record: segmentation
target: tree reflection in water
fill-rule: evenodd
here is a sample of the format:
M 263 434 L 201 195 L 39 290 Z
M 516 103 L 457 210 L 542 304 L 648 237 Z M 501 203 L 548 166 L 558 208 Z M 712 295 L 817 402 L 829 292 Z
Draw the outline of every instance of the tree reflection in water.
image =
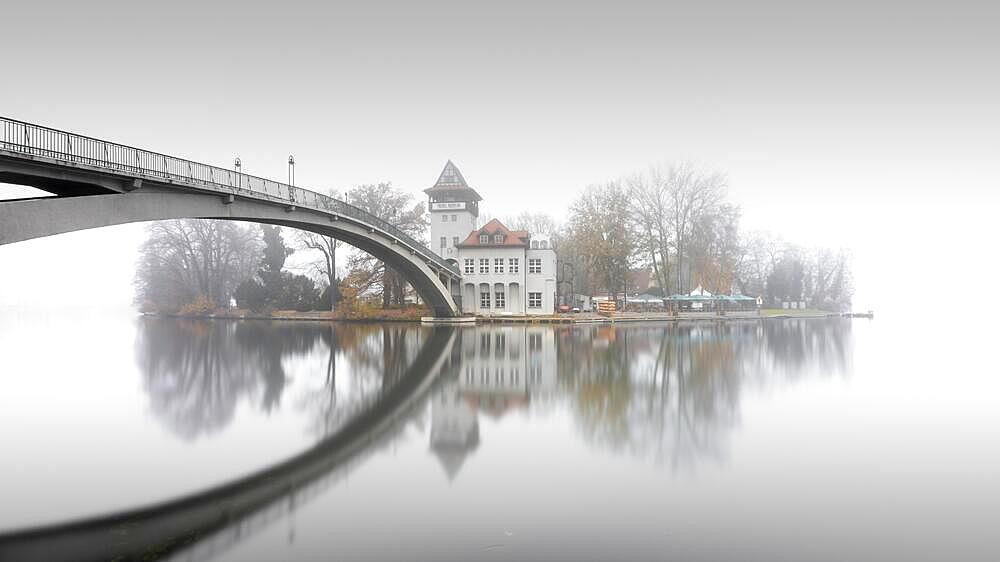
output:
M 801 377 L 848 373 L 851 348 L 850 321 L 838 319 L 714 322 L 682 322 L 656 325 L 486 326 L 462 330 L 451 376 L 446 376 L 431 405 L 430 446 L 453 479 L 468 455 L 481 446 L 477 422 L 481 413 L 499 419 L 512 410 L 528 408 L 545 411 L 566 404 L 587 442 L 676 467 L 691 466 L 704 459 L 724 459 L 730 433 L 739 421 L 742 394 L 749 389 L 785 384 Z M 294 371 L 298 378 L 288 404 L 307 415 L 309 430 L 318 437 L 330 435 L 396 382 L 423 346 L 427 331 L 416 326 L 249 321 L 244 322 L 146 318 L 141 323 L 136 347 L 153 413 L 182 438 L 189 439 L 219 431 L 231 422 L 241 400 L 264 413 L 281 407 Z
M 741 393 L 752 387 L 786 383 L 801 377 L 847 374 L 850 354 L 850 320 L 811 320 L 699 322 L 658 325 L 577 327 L 560 331 L 558 342 L 559 380 L 561 390 L 565 392 L 585 438 L 599 445 L 677 467 L 691 466 L 703 459 L 723 459 L 729 434 L 739 421 Z
M 143 318 L 140 322 L 136 344 L 136 355 L 153 413 L 180 437 L 189 440 L 219 431 L 231 423 L 238 405 L 244 400 L 261 412 L 267 413 L 280 407 L 290 381 L 289 368 L 300 361 L 308 377 L 291 401 L 294 406 L 309 412 L 310 425 L 318 437 L 328 435 L 362 409 L 380 393 L 393 384 L 414 358 L 422 345 L 422 331 L 416 327 L 339 325 L 300 322 L 230 321 L 166 318 Z

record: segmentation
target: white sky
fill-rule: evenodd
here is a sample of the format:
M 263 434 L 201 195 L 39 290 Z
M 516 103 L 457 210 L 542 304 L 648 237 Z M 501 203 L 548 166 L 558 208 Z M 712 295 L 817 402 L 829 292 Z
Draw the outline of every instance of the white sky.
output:
M 0 89 L 0 114 L 223 166 L 240 156 L 246 172 L 284 180 L 287 154 L 295 154 L 297 185 L 321 189 L 388 180 L 416 194 L 433 183 L 447 158 L 454 160 L 493 216 L 531 210 L 560 215 L 584 186 L 643 169 L 652 163 L 688 159 L 729 172 L 732 199 L 743 207 L 744 227 L 769 229 L 794 242 L 850 247 L 856 257 L 857 309 L 896 307 L 930 290 L 993 280 L 996 270 L 988 245 L 998 204 L 996 159 L 1000 145 L 1000 82 L 995 7 L 949 3 L 938 8 L 912 3 L 840 3 L 811 8 L 799 3 L 614 5 L 507 3 L 486 8 L 463 3 L 333 5 L 221 3 L 142 8 L 130 3 L 36 3 L 5 7 L 5 58 Z M 0 304 L 128 304 L 141 225 L 126 225 L 0 247 Z M 21 196 L 25 190 L 0 185 L 0 197 Z

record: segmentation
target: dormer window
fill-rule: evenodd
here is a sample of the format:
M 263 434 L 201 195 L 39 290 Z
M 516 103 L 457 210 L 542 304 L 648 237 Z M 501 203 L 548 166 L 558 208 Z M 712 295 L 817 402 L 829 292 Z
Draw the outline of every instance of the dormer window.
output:
M 503 243 L 503 234 L 497 232 L 494 236 L 494 243 L 499 244 Z
M 488 244 L 489 242 L 489 235 L 487 234 L 480 234 L 479 239 L 479 243 L 482 244 Z

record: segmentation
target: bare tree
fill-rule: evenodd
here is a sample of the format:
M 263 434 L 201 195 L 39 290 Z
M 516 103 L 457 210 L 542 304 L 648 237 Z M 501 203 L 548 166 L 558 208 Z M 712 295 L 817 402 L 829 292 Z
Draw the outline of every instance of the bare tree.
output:
M 401 191 L 388 182 L 376 184 L 366 184 L 357 186 L 347 193 L 348 202 L 392 224 L 417 240 L 423 242 L 428 223 L 423 202 L 415 202 L 412 194 Z M 367 277 L 367 287 L 381 291 L 383 307 L 387 307 L 392 304 L 403 304 L 408 284 L 402 275 L 368 253 L 358 252 L 349 258 L 350 268 L 362 273 L 361 277 Z
M 634 174 L 625 180 L 631 204 L 631 213 L 638 221 L 638 226 L 641 232 L 637 242 L 639 251 L 648 256 L 658 285 L 666 294 L 670 283 L 670 259 L 671 229 L 669 220 L 672 215 L 671 205 L 673 200 L 671 196 L 661 168 L 653 167 L 645 174 Z
M 307 231 L 299 230 L 296 236 L 300 248 L 317 252 L 317 257 L 311 264 L 314 272 L 325 278 L 328 288 L 330 310 L 335 310 L 336 306 L 337 294 L 336 288 L 338 284 L 337 269 L 337 260 L 336 251 L 340 242 L 335 238 Z M 327 193 L 331 198 L 336 198 L 337 194 L 333 189 Z
M 503 221 L 506 226 L 513 230 L 525 230 L 532 234 L 537 234 L 554 235 L 558 229 L 558 224 L 552 216 L 546 213 L 534 213 L 526 211 L 514 216 L 509 216 Z
M 253 275 L 261 259 L 262 244 L 258 229 L 245 226 L 229 221 L 197 219 L 182 219 L 151 223 L 147 228 L 147 239 L 140 248 L 140 257 L 135 280 L 137 301 L 144 307 L 172 312 L 200 297 L 207 298 L 214 306 L 224 306 L 228 303 L 238 285 Z
M 697 170 L 691 163 L 682 163 L 670 167 L 665 178 L 671 201 L 671 212 L 670 221 L 676 253 L 677 290 L 681 292 L 686 291 L 690 283 L 685 283 L 684 261 L 688 250 L 687 244 L 697 221 L 708 211 L 719 204 L 724 198 L 728 180 L 724 174 L 717 172 L 704 172 Z M 688 268 L 688 281 L 690 281 L 690 268 Z

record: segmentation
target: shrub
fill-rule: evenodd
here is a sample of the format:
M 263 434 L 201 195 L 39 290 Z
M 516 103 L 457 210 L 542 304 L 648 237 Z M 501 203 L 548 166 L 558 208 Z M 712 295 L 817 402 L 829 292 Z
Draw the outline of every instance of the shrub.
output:
M 203 316 L 212 314 L 215 310 L 216 306 L 206 295 L 199 295 L 195 300 L 182 306 L 179 312 L 181 315 L 190 316 Z

